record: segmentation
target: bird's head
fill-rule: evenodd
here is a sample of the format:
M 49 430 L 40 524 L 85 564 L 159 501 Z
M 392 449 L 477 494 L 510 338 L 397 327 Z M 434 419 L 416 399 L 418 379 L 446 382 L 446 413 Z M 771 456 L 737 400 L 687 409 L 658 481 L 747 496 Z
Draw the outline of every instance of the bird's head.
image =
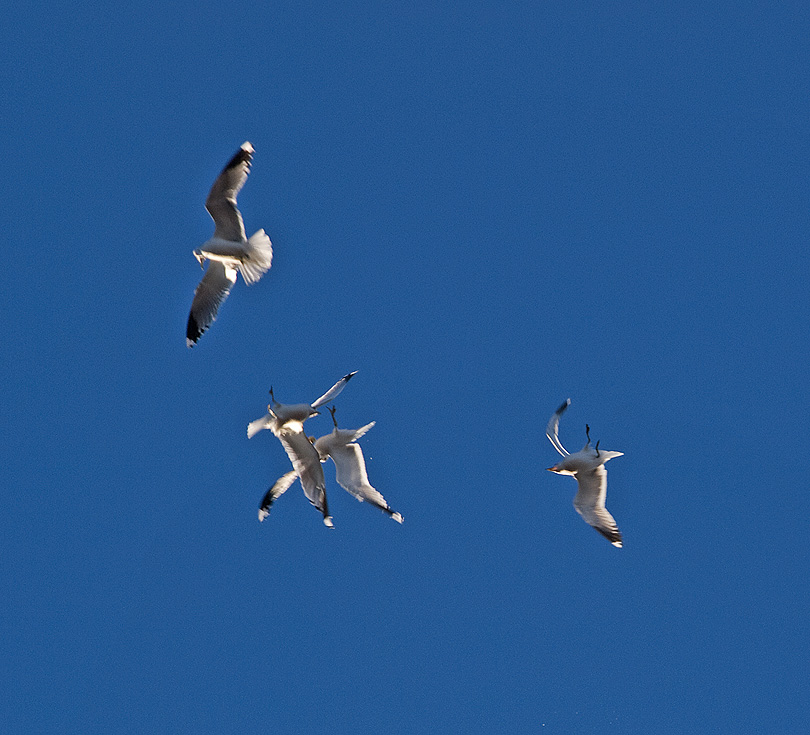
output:
M 204 268 L 205 257 L 202 252 L 198 247 L 193 252 L 194 257 L 198 262 L 201 268 Z

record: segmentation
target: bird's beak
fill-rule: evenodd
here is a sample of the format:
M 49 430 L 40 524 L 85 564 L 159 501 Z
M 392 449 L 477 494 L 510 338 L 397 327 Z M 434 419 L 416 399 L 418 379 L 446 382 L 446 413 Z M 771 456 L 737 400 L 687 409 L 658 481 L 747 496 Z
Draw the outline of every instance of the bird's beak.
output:
M 555 467 L 549 467 L 551 468 L 547 468 L 546 467 L 547 471 L 556 472 L 557 470 L 557 468 Z

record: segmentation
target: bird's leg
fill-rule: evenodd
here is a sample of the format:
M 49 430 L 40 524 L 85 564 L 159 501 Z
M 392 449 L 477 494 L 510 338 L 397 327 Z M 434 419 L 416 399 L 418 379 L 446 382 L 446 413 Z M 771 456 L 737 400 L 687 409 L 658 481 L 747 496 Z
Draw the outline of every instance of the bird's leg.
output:
M 600 440 L 598 440 L 595 446 L 595 447 L 597 458 L 600 456 L 599 453 L 599 446 Z
M 331 415 L 335 429 L 339 428 L 338 427 L 337 422 L 335 416 L 336 408 L 337 407 L 333 405 L 332 407 L 328 407 L 328 409 Z
M 590 444 L 589 426 L 590 425 L 586 424 L 586 433 L 587 443 Z
M 271 385 L 269 392 L 269 393 L 274 404 L 277 403 L 274 397 L 273 389 Z

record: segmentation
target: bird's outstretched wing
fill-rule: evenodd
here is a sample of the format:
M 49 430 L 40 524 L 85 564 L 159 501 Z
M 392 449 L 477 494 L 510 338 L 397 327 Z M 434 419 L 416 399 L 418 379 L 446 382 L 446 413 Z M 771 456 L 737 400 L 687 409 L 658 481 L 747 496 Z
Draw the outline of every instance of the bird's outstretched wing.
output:
M 325 526 L 334 527 L 329 513 L 326 495 L 324 474 L 322 469 L 318 452 L 303 432 L 302 425 L 297 421 L 282 427 L 276 434 L 289 458 L 300 481 L 307 499 L 322 513 Z
M 270 489 L 266 493 L 261 502 L 258 513 L 258 518 L 261 523 L 269 514 L 270 507 L 273 503 L 279 497 L 290 487 L 297 478 L 296 470 L 292 470 L 278 479 Z
M 209 261 L 207 271 L 196 288 L 187 325 L 187 346 L 192 347 L 215 320 L 219 309 L 221 305 L 227 297 L 237 277 L 237 271 L 225 265 L 219 261 Z
M 212 186 L 206 201 L 206 208 L 215 223 L 214 237 L 231 241 L 245 241 L 245 231 L 242 217 L 237 207 L 237 196 L 247 179 L 254 150 L 251 144 L 246 141 L 228 163 L 219 175 Z
M 365 501 L 383 511 L 400 523 L 404 520 L 401 514 L 392 510 L 383 496 L 369 483 L 362 448 L 353 441 L 362 436 L 374 426 L 373 422 L 357 430 L 336 430 L 316 441 L 315 447 L 324 460 L 329 456 L 335 464 L 337 482 L 348 492 L 361 502 Z
M 350 379 L 355 375 L 357 371 L 353 371 L 342 378 L 336 383 L 324 394 L 313 402 L 311 406 L 315 409 L 332 400 L 340 394 Z
M 562 445 L 558 437 L 558 428 L 560 419 L 562 415 L 571 403 L 570 398 L 560 405 L 560 406 L 550 419 L 546 428 L 546 435 L 556 450 L 564 457 L 570 454 Z
M 584 470 L 576 473 L 576 478 L 578 485 L 578 491 L 574 499 L 574 507 L 584 520 L 618 548 L 622 548 L 622 537 L 614 518 L 607 510 L 605 506 L 607 483 L 607 473 L 603 464 L 592 470 Z

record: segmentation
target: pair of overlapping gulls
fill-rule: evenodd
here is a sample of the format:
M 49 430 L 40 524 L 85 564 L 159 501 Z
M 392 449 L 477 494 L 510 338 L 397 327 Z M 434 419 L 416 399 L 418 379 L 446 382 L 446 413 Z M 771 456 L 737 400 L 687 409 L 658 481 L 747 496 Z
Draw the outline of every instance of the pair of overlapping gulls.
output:
M 586 423 L 586 444 L 578 453 L 569 453 L 560 442 L 558 435 L 559 420 L 572 401 L 568 398 L 552 416 L 547 425 L 546 434 L 553 446 L 563 457 L 562 461 L 547 469 L 552 472 L 575 477 L 578 484 L 578 491 L 573 502 L 575 508 L 585 521 L 617 547 L 622 548 L 622 536 L 613 517 L 606 509 L 607 474 L 604 465 L 610 459 L 621 456 L 623 452 L 600 450 L 598 440 L 594 448 L 590 447 L 590 429 Z
M 335 406 L 329 407 L 334 426 L 331 433 L 314 440 L 304 433 L 303 424 L 308 418 L 320 414 L 317 409 L 336 398 L 357 371 L 343 377 L 323 395 L 310 404 L 280 404 L 270 388 L 271 402 L 266 415 L 250 423 L 247 428 L 248 439 L 263 429 L 269 429 L 280 441 L 293 466 L 293 470 L 281 476 L 262 498 L 258 514 L 259 520 L 263 521 L 268 515 L 272 504 L 298 479 L 308 500 L 322 513 L 324 524 L 330 528 L 334 527 L 328 507 L 324 475 L 321 464 L 331 458 L 335 465 L 337 482 L 360 502 L 365 501 L 383 511 L 401 524 L 403 516 L 389 507 L 385 498 L 369 483 L 362 448 L 355 442 L 374 426 L 374 421 L 356 430 L 339 429 L 335 416 Z

